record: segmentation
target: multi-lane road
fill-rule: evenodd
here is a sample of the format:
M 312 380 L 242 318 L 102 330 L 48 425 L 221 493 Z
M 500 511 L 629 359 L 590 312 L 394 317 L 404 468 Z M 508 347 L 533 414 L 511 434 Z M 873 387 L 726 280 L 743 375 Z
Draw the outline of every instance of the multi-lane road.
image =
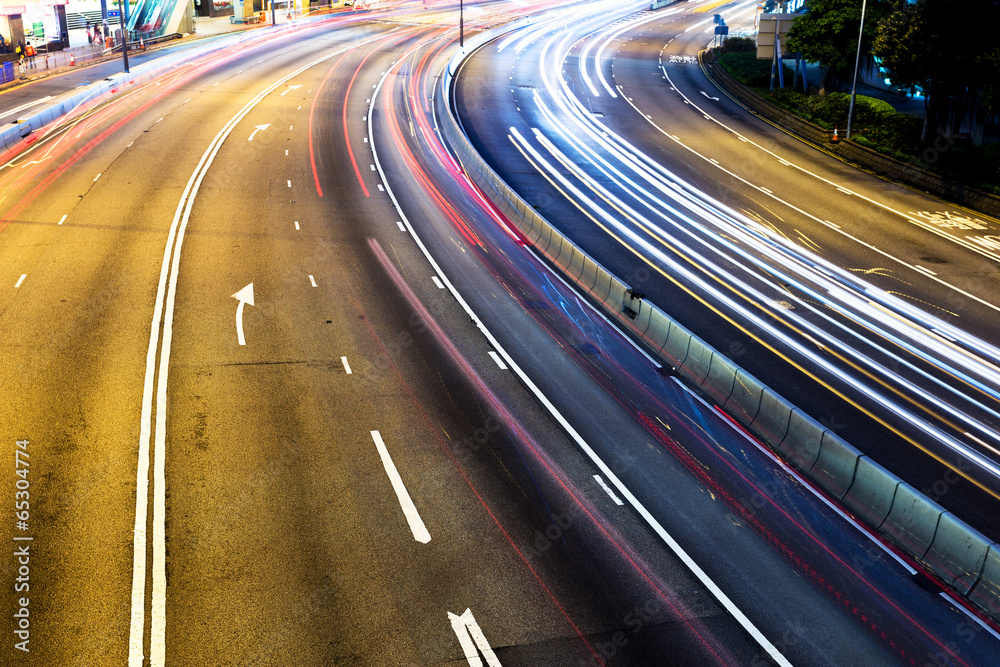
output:
M 998 651 L 995 630 L 914 570 L 678 381 L 546 267 L 471 186 L 441 143 L 431 97 L 457 44 L 456 6 L 431 4 L 317 18 L 145 53 L 116 93 L 79 109 L 6 157 L 0 175 L 0 428 L 3 511 L 3 665 L 342 665 L 987 664 Z M 859 268 L 858 247 L 753 207 L 709 166 L 690 157 L 715 145 L 680 98 L 691 84 L 669 69 L 659 72 L 657 54 L 691 13 L 635 15 L 638 6 L 555 6 L 554 21 L 501 52 L 482 50 L 460 74 L 462 120 L 489 156 L 520 159 L 507 133 L 529 137 L 548 98 L 538 63 L 601 38 L 610 23 L 620 42 L 591 48 L 609 82 L 653 124 L 644 127 L 618 97 L 599 112 L 619 135 L 650 149 L 713 198 L 730 197 L 726 216 L 747 208 L 778 234 L 807 236 L 830 265 Z M 112 62 L 6 92 L 0 109 L 43 107 L 117 71 Z M 555 219 L 570 209 L 531 165 L 512 163 L 507 175 Z M 474 32 L 547 7 L 501 2 L 465 5 L 465 29 Z M 735 130 L 811 171 L 838 170 L 775 132 Z M 695 326 L 740 316 L 707 313 L 697 292 L 670 293 Z M 610 263 L 621 252 L 598 227 L 579 225 L 579 242 L 598 244 Z M 972 308 L 963 330 L 989 340 L 989 317 Z M 804 201 L 786 203 L 804 209 L 820 187 L 797 174 Z M 842 403 L 833 389 L 813 399 L 836 416 Z M 878 185 L 850 182 L 856 197 L 877 194 Z M 744 337 L 747 360 L 769 346 Z M 989 286 L 969 280 L 968 293 L 985 300 Z M 588 75 L 566 70 L 579 95 Z M 749 168 L 755 147 L 728 169 Z M 650 288 L 670 289 L 651 267 Z M 929 300 L 935 286 L 908 279 Z

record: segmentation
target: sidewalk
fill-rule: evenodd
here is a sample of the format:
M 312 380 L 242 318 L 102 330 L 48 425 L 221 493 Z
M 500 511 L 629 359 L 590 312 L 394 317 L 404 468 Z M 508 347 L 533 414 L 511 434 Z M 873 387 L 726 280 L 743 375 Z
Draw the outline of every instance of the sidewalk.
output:
M 92 64 L 115 58 L 120 59 L 121 53 L 106 54 L 100 44 L 89 43 L 85 29 L 69 30 L 70 48 L 48 54 L 40 53 L 35 57 L 33 65 L 26 59 L 25 79 L 17 78 L 13 81 L 0 85 L 0 90 L 4 90 L 63 72 L 85 64 Z M 174 45 L 184 41 L 215 36 L 270 25 L 269 23 L 255 25 L 237 24 L 230 21 L 228 16 L 220 17 L 195 17 L 195 32 L 180 39 L 163 43 L 163 46 Z M 278 24 L 287 22 L 286 13 L 278 12 L 276 16 Z M 14 62 L 16 77 L 18 64 Z M 148 49 L 154 49 L 159 47 L 151 45 Z

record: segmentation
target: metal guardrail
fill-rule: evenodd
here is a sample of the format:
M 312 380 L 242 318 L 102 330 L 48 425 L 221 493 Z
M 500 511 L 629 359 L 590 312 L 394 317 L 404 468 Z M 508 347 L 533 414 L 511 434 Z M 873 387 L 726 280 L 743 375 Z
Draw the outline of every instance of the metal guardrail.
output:
M 653 304 L 635 296 L 629 285 L 603 267 L 545 220 L 496 174 L 471 145 L 455 114 L 453 104 L 453 78 L 463 60 L 490 41 L 527 23 L 522 20 L 476 35 L 451 59 L 434 97 L 441 134 L 469 178 L 552 264 L 617 321 L 685 379 L 846 507 L 855 516 L 926 567 L 963 598 L 1000 623 L 1000 547 L 868 457 L 728 359 Z

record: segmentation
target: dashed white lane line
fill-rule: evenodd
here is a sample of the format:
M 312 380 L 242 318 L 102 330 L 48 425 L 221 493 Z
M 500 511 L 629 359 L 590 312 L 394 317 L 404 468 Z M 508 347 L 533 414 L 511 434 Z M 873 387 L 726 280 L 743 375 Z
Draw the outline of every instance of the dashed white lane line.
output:
M 444 289 L 444 286 L 440 279 L 436 276 L 432 276 L 432 280 L 438 289 Z
M 345 373 L 349 375 L 353 373 L 347 359 L 347 357 L 342 355 L 341 360 L 345 370 Z
M 309 274 L 309 279 L 312 287 L 317 287 L 317 284 L 312 274 Z
M 300 230 L 300 225 L 299 221 L 295 221 L 294 224 L 296 230 Z
M 289 151 L 287 148 L 285 151 L 285 155 L 287 156 L 289 155 Z
M 98 173 L 93 180 L 95 182 L 101 177 L 102 173 Z
M 376 171 L 376 168 L 374 164 L 371 164 L 370 167 L 371 171 Z
M 919 265 L 912 265 L 915 269 L 921 272 L 931 276 L 936 276 L 937 273 L 929 269 Z
M 400 221 L 396 221 L 396 223 L 401 232 L 405 232 L 406 228 L 404 224 Z
M 488 353 L 497 365 L 501 370 L 508 370 L 507 366 L 502 359 L 496 352 L 491 350 Z
M 68 216 L 68 214 L 64 214 L 61 218 L 57 224 L 60 225 L 61 225 L 64 223 Z
M 287 187 L 291 188 L 291 181 L 289 180 L 287 180 Z
M 26 274 L 22 274 L 15 284 L 15 288 L 19 288 L 25 279 L 26 278 Z
M 379 191 L 384 192 L 385 190 L 382 184 L 377 184 Z
M 379 431 L 374 429 L 370 434 L 375 444 L 385 469 L 415 540 L 425 544 L 430 541 L 431 537 L 418 512 L 391 458 Z
M 293 125 L 290 125 L 289 127 L 289 131 L 292 131 L 293 129 Z
M 602 488 L 610 497 L 616 505 L 621 506 L 623 505 L 623 501 L 619 498 L 605 482 L 600 475 L 593 475 L 594 478 Z

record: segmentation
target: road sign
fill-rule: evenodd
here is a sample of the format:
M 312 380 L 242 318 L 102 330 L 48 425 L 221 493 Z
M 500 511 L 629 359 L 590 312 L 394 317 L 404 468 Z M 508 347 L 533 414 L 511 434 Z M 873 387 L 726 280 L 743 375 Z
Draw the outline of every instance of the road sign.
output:
M 120 10 L 108 10 L 107 13 L 108 18 L 119 18 L 120 16 Z

